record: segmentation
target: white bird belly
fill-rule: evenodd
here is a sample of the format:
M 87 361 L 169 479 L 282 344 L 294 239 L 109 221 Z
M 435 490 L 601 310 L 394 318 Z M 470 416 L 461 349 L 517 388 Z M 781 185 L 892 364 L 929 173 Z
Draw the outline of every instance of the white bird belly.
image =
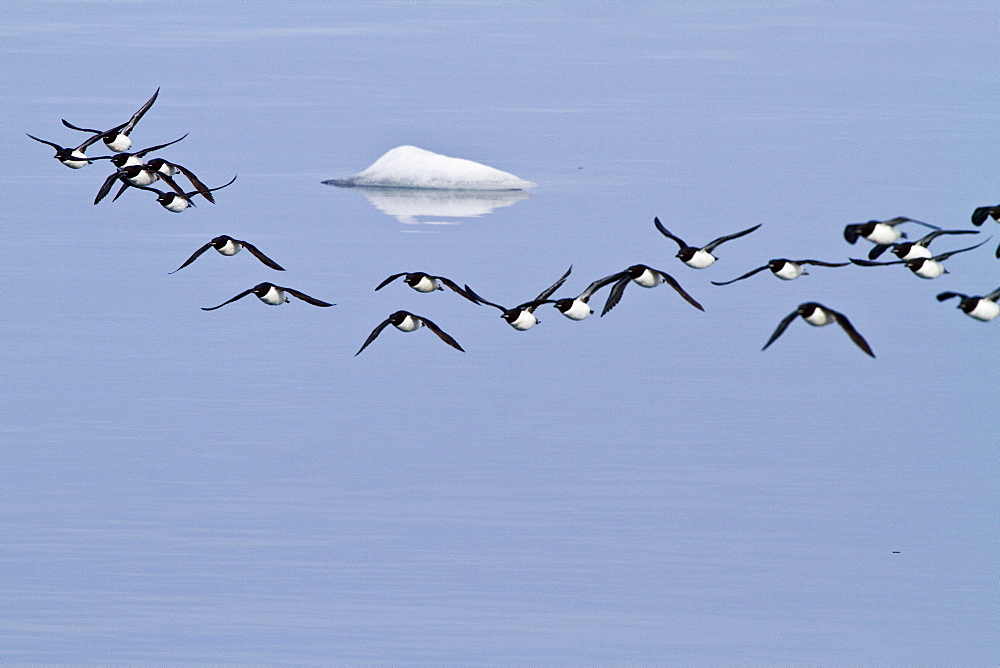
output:
M 424 325 L 421 320 L 410 315 L 408 315 L 398 324 L 393 326 L 404 332 L 412 332 Z
M 217 249 L 220 254 L 227 256 L 232 256 L 238 253 L 243 248 L 242 244 L 235 243 L 233 240 L 229 240 L 222 248 Z
M 111 143 L 105 142 L 105 144 L 111 151 L 118 152 L 123 152 L 130 148 L 132 144 L 131 140 L 127 135 L 118 133 Z
M 538 321 L 534 315 L 526 310 L 522 310 L 518 317 L 514 321 L 510 323 L 513 328 L 520 331 L 524 331 L 529 329 L 536 325 Z
M 812 314 L 804 318 L 809 324 L 817 327 L 827 325 L 834 321 L 834 317 L 826 311 L 822 309 L 816 309 Z
M 269 290 L 263 295 L 258 298 L 267 305 L 279 305 L 286 302 L 287 298 L 284 291 L 272 285 Z
M 920 268 L 914 271 L 915 274 L 920 277 L 926 279 L 934 279 L 945 273 L 945 269 L 942 263 L 932 260 L 927 260 L 921 264 Z
M 141 170 L 135 178 L 128 179 L 129 183 L 138 186 L 147 186 L 155 182 L 158 178 L 155 173 L 145 170 Z
M 190 206 L 189 201 L 185 197 L 175 196 L 169 204 L 164 205 L 164 208 L 172 212 L 181 212 Z
M 432 292 L 441 288 L 439 282 L 435 279 L 425 276 L 411 287 L 415 290 L 424 293 Z
M 706 251 L 702 250 L 699 250 L 685 263 L 692 267 L 700 269 L 708 267 L 716 261 L 715 257 Z
M 967 315 L 982 321 L 990 321 L 996 318 L 1000 315 L 1000 306 L 995 302 L 985 299 L 980 299 L 978 305 Z
M 664 282 L 663 277 L 657 272 L 646 269 L 639 277 L 632 279 L 634 283 L 642 287 L 649 288 L 655 287 Z
M 925 246 L 913 245 L 904 256 L 898 259 L 907 260 L 922 258 L 928 258 L 932 257 L 932 253 Z
M 569 308 L 563 312 L 563 315 L 572 320 L 583 320 L 591 314 L 591 310 L 588 304 L 578 299 L 575 299 Z
M 801 265 L 791 262 L 785 262 L 781 269 L 775 272 L 773 272 L 776 277 L 783 280 L 792 280 L 802 275 L 803 271 Z
M 74 159 L 62 161 L 67 167 L 74 169 L 79 169 L 90 163 L 84 152 L 75 149 L 70 154 Z
M 865 238 L 877 244 L 887 245 L 894 243 L 900 239 L 903 235 L 895 227 L 884 223 L 878 223 L 870 235 Z

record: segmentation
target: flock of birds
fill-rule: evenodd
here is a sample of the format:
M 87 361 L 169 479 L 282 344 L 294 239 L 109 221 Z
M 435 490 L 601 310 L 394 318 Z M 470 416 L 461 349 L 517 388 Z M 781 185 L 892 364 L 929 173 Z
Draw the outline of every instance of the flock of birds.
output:
M 131 132 L 157 99 L 159 87 L 149 100 L 124 123 L 105 130 L 83 128 L 62 120 L 64 126 L 90 135 L 76 147 L 67 147 L 27 134 L 32 139 L 55 148 L 55 160 L 76 170 L 99 160 L 109 160 L 115 171 L 106 178 L 95 198 L 95 206 L 105 198 L 117 182 L 121 185 L 113 201 L 131 188 L 155 192 L 159 204 L 175 214 L 193 206 L 196 195 L 215 204 L 213 193 L 234 183 L 236 176 L 224 185 L 208 188 L 190 169 L 159 157 L 146 160 L 146 156 L 183 140 L 187 135 L 166 143 L 131 152 Z M 850 258 L 850 262 L 830 262 L 810 259 L 794 260 L 778 257 L 733 279 L 712 283 L 723 287 L 767 270 L 781 280 L 792 280 L 807 274 L 806 266 L 832 267 L 904 265 L 919 278 L 932 279 L 948 272 L 942 264 L 952 256 L 979 248 L 987 242 L 936 254 L 927 247 L 941 236 L 978 234 L 978 230 L 946 230 L 905 216 L 845 226 L 844 237 L 852 245 L 862 238 L 874 244 L 866 259 Z M 618 303 L 630 282 L 649 289 L 666 283 L 694 308 L 705 310 L 670 274 L 641 263 L 594 281 L 576 297 L 552 298 L 570 275 L 572 266 L 556 281 L 532 299 L 509 308 L 485 299 L 470 288 L 447 278 L 420 272 L 402 272 L 389 276 L 375 288 L 376 292 L 398 279 L 418 292 L 429 293 L 447 288 L 471 302 L 499 309 L 502 317 L 514 330 L 525 331 L 539 323 L 534 310 L 548 303 L 568 319 L 581 321 L 593 313 L 588 301 L 601 289 L 611 286 L 600 316 L 608 314 Z M 767 349 L 798 316 L 814 327 L 837 323 L 863 352 L 875 358 L 872 348 L 844 314 L 817 302 L 804 302 L 782 319 L 762 349 Z M 703 269 L 717 262 L 713 251 L 722 244 L 753 233 L 760 225 L 718 238 L 702 246 L 691 246 L 654 218 L 655 229 L 680 247 L 675 256 L 690 268 Z M 424 317 L 400 309 L 376 326 L 355 355 L 360 354 L 390 325 L 405 333 L 426 327 L 448 345 L 464 352 L 458 342 L 433 322 Z M 289 295 L 319 307 L 335 306 L 297 290 L 264 281 L 218 305 L 202 309 L 209 312 L 252 294 L 270 306 L 289 302 Z M 959 298 L 958 308 L 977 321 L 992 321 L 1000 315 L 1000 288 L 984 295 L 969 295 L 948 291 L 937 294 L 938 302 Z M 171 274 L 186 267 L 211 248 L 225 256 L 232 256 L 245 249 L 272 270 L 285 271 L 281 266 L 249 242 L 221 234 L 199 248 Z M 1000 223 L 1000 205 L 975 208 L 970 221 L 979 227 L 989 218 Z M 908 222 L 933 230 L 912 243 L 898 227 Z M 86 151 L 100 140 L 113 155 L 87 157 Z M 186 192 L 175 180 L 179 173 L 194 189 Z M 897 260 L 877 261 L 887 250 L 896 256 Z M 152 184 L 162 181 L 170 190 L 155 189 Z M 995 256 L 1000 259 L 1000 245 Z

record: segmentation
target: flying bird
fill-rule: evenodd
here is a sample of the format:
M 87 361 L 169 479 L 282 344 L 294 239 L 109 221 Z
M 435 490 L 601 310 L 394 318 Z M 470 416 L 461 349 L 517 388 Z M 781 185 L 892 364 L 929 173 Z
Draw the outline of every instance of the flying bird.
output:
M 936 298 L 941 302 L 956 297 L 961 298 L 958 308 L 971 317 L 986 322 L 991 321 L 1000 315 L 1000 306 L 998 302 L 1000 298 L 1000 287 L 992 292 L 982 296 L 970 296 L 954 292 L 943 292 L 938 294 Z
M 400 310 L 391 315 L 377 326 L 370 334 L 355 356 L 359 355 L 369 344 L 373 342 L 386 327 L 391 325 L 403 332 L 411 332 L 425 326 L 438 336 L 441 340 L 459 351 L 465 352 L 463 348 L 449 335 L 428 319 L 413 314 L 406 311 Z
M 172 178 L 161 174 L 158 178 L 170 185 L 175 190 L 164 192 L 151 186 L 127 184 L 123 187 L 133 187 L 157 193 L 157 202 L 166 209 L 172 212 L 180 212 L 189 207 L 195 206 L 192 199 L 195 195 L 206 194 L 200 190 L 185 192 L 180 188 Z M 217 191 L 230 185 L 238 178 L 234 176 L 229 182 L 218 187 L 206 189 L 210 192 Z
M 620 278 L 621 272 L 599 279 L 590 284 L 583 292 L 576 297 L 572 297 L 556 300 L 552 303 L 556 309 L 565 316 L 570 319 L 579 321 L 584 319 L 594 312 L 589 306 L 589 300 L 597 290 L 605 286 L 615 282 Z
M 934 279 L 945 273 L 949 273 L 943 265 L 943 261 L 958 253 L 969 251 L 979 247 L 986 243 L 987 240 L 973 246 L 944 253 L 931 257 L 919 257 L 914 259 L 879 262 L 850 258 L 853 263 L 862 266 L 881 266 L 897 264 L 904 264 L 916 275 L 925 279 Z
M 890 244 L 877 244 L 869 251 L 868 260 L 875 260 L 889 249 L 901 260 L 908 260 L 923 257 L 932 257 L 932 253 L 927 248 L 931 241 L 943 235 L 966 234 L 979 234 L 974 230 L 935 230 L 914 242 L 906 242 Z
M 390 276 L 381 282 L 374 290 L 378 291 L 393 281 L 402 277 L 405 283 L 414 290 L 423 293 L 428 293 L 440 290 L 446 287 L 474 303 L 479 304 L 480 302 L 468 292 L 453 281 L 447 278 L 439 276 L 434 276 L 421 272 L 402 272 Z
M 523 331 L 527 330 L 539 323 L 533 312 L 539 306 L 546 303 L 555 303 L 549 297 L 565 282 L 572 270 L 572 264 L 566 273 L 553 284 L 538 295 L 535 299 L 518 305 L 509 309 L 486 300 L 475 293 L 468 285 L 464 286 L 465 290 L 480 303 L 488 305 L 501 310 L 501 317 L 516 330 Z
M 815 326 L 823 326 L 835 322 L 839 324 L 857 346 L 868 355 L 874 358 L 875 356 L 866 340 L 859 334 L 847 318 L 843 314 L 828 308 L 816 302 L 806 302 L 801 304 L 781 321 L 762 350 L 766 350 L 785 330 L 796 317 L 800 316 L 809 324 Z
M 626 286 L 631 282 L 646 288 L 652 288 L 665 283 L 669 285 L 682 297 L 697 309 L 704 311 L 703 306 L 687 293 L 673 277 L 666 273 L 641 264 L 631 266 L 625 270 L 601 280 L 611 280 L 615 281 L 601 315 L 602 317 L 615 307 L 620 300 Z
M 268 282 L 264 282 L 242 292 L 230 299 L 214 307 L 202 307 L 202 310 L 211 311 L 243 298 L 248 295 L 253 294 L 266 304 L 271 305 L 280 305 L 290 301 L 287 295 L 291 295 L 312 305 L 323 307 L 328 307 L 336 305 L 319 300 L 294 289 L 278 286 Z
M 177 269 L 168 273 L 172 274 L 189 265 L 210 248 L 214 248 L 218 252 L 225 256 L 233 256 L 245 248 L 265 265 L 279 271 L 285 271 L 282 267 L 265 255 L 251 243 L 242 240 L 238 240 L 226 235 L 222 235 L 214 238 L 196 251 Z
M 32 139 L 52 147 L 57 151 L 53 157 L 69 168 L 79 169 L 91 163 L 95 160 L 110 159 L 111 156 L 107 156 L 89 157 L 85 155 L 86 149 L 98 140 L 99 136 L 89 138 L 81 144 L 75 148 L 63 147 L 55 143 L 34 136 L 26 133 Z
M 745 279 L 766 269 L 770 270 L 777 278 L 784 280 L 792 280 L 802 275 L 810 275 L 803 269 L 803 265 L 809 265 L 831 267 L 849 266 L 851 262 L 835 263 L 807 259 L 794 261 L 783 258 L 771 260 L 765 265 L 752 270 L 732 280 L 722 282 L 710 281 L 715 285 L 727 285 Z
M 655 226 L 663 235 L 675 241 L 681 247 L 676 256 L 689 266 L 697 269 L 706 268 L 715 262 L 717 258 L 712 255 L 712 251 L 724 242 L 744 236 L 760 228 L 760 224 L 742 231 L 718 238 L 700 248 L 689 245 L 681 239 L 667 230 L 656 216 L 654 222 Z
M 859 237 L 864 238 L 877 244 L 885 245 L 894 243 L 907 236 L 895 227 L 906 222 L 915 223 L 933 229 L 941 229 L 936 226 L 910 218 L 901 216 L 884 221 L 871 220 L 865 223 L 850 224 L 845 227 L 843 233 L 845 238 L 850 244 L 854 244 Z
M 63 119 L 62 123 L 68 128 L 80 131 L 94 133 L 93 141 L 101 138 L 109 150 L 116 152 L 128 151 L 132 143 L 129 135 L 137 123 L 153 104 L 161 88 L 157 88 L 153 95 L 127 122 L 104 131 L 84 128 L 76 126 Z

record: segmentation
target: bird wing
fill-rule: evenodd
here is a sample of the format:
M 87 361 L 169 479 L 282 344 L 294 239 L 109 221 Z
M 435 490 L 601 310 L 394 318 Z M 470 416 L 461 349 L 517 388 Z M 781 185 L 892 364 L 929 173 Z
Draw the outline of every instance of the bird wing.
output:
M 951 251 L 935 256 L 931 259 L 939 262 L 944 260 L 956 254 L 967 251 L 972 250 L 981 246 L 985 244 L 991 237 L 980 243 L 973 246 L 956 250 Z
M 315 298 L 305 294 L 300 291 L 293 289 L 284 287 L 278 288 L 310 304 L 323 307 L 329 307 L 335 305 Z
M 572 264 L 567 271 L 554 283 L 536 297 L 535 301 L 547 300 L 555 291 L 560 288 L 572 271 Z
M 237 177 L 235 174 L 232 180 L 220 186 L 213 188 L 208 188 L 204 191 L 198 190 L 188 193 L 180 193 L 189 198 L 194 196 L 196 194 L 205 194 L 205 192 L 211 192 L 219 190 L 223 188 L 227 187 L 233 183 L 234 183 Z M 191 177 L 184 171 L 186 177 L 187 175 L 190 180 Z M 214 198 L 209 200 L 214 203 Z M 180 169 L 180 165 L 176 166 Z M 202 183 L 202 187 L 204 187 L 203 185 Z M 206 197 L 207 199 L 207 194 Z
M 436 324 L 425 318 L 421 317 L 420 318 L 424 325 L 438 336 L 444 342 L 460 351 L 465 352 L 463 348 L 452 337 L 442 330 Z
M 843 234 L 845 239 L 851 244 L 855 244 L 860 236 L 861 224 L 850 224 L 845 226 Z
M 265 265 L 275 270 L 284 271 L 284 268 L 265 255 L 251 243 L 244 241 L 240 241 L 238 242 Z
M 703 306 L 698 302 L 680 286 L 680 284 L 670 275 L 662 271 L 654 269 L 654 271 L 660 275 L 666 283 L 670 286 L 687 301 L 699 310 L 704 311 Z
M 356 356 L 360 354 L 370 343 L 376 339 L 379 335 L 391 322 L 392 315 L 374 328 L 359 350 L 355 355 Z
M 789 325 L 800 313 L 798 309 L 784 317 L 779 323 L 777 327 L 767 342 L 763 347 L 762 350 L 766 349 L 786 330 Z
M 852 263 L 848 262 L 844 262 L 836 263 L 808 259 L 804 260 L 795 261 L 797 264 L 806 264 L 818 266 L 835 267 L 848 266 Z
M 243 298 L 253 292 L 254 288 L 250 288 L 242 292 L 228 300 L 216 306 L 212 307 L 202 307 L 202 310 L 211 311 Z
M 194 252 L 180 267 L 172 272 L 169 272 L 169 274 L 175 273 L 181 269 L 189 265 L 205 252 L 214 244 L 210 241 Z
M 148 153 L 162 149 L 168 146 L 176 143 L 182 140 L 188 136 L 188 132 L 186 134 L 179 138 L 167 143 L 143 149 L 132 154 L 133 156 L 142 158 L 144 156 Z
M 983 298 L 992 301 L 996 302 L 1000 296 L 1000 288 L 999 288 L 983 296 Z
M 605 305 L 601 313 L 601 318 L 616 306 L 619 302 L 625 288 L 631 279 L 627 272 L 621 272 L 618 280 L 612 288 Z
M 120 172 L 116 170 L 116 172 L 108 176 L 102 185 L 97 194 L 94 201 L 94 205 L 96 205 L 108 195 L 113 185 L 119 178 Z M 126 187 L 129 184 L 125 183 Z
M 711 251 L 724 242 L 738 238 L 748 234 L 758 229 L 762 224 L 757 225 L 742 231 L 715 239 L 701 249 L 710 253 Z
M 535 299 L 517 306 L 509 310 L 523 310 L 532 313 L 538 306 L 549 303 L 555 303 L 555 300 L 547 299 Z
M 654 224 L 659 231 L 665 236 L 675 241 L 679 245 L 682 250 L 687 247 L 688 247 L 686 243 L 678 237 L 673 234 L 666 229 L 659 220 L 658 217 L 654 217 Z
M 407 274 L 407 272 L 402 272 L 390 276 L 381 282 L 374 290 L 377 291 L 384 287 L 393 281 Z
M 214 204 L 215 202 L 214 196 L 211 194 L 212 190 L 216 190 L 220 188 L 209 189 L 193 172 L 179 164 L 171 163 L 174 167 L 184 175 L 195 188 L 197 193 L 202 195 L 209 201 Z
M 768 269 L 768 265 L 764 265 L 766 266 L 759 267 L 748 272 L 743 275 L 736 278 L 728 281 L 722 282 L 710 281 L 715 285 L 727 285 L 735 282 L 749 277 L 765 269 Z
M 67 127 L 74 130 L 92 133 L 100 137 L 104 132 L 99 130 L 93 129 L 83 128 L 70 123 L 64 119 L 61 119 L 62 124 Z
M 926 247 L 931 241 L 940 236 L 948 234 L 978 234 L 979 230 L 935 230 L 915 242 L 915 244 Z
M 465 291 L 474 298 L 474 301 L 479 304 L 484 304 L 498 309 L 505 313 L 507 309 L 502 306 L 498 304 L 493 303 L 486 300 L 480 296 L 475 292 L 466 284 L 464 287 Z
M 852 263 L 862 266 L 881 266 L 897 264 L 904 264 L 909 261 L 902 260 L 879 262 L 859 259 L 853 258 L 849 258 Z
M 584 292 L 580 294 L 577 298 L 585 302 L 599 289 L 607 285 L 616 281 L 621 278 L 622 272 L 619 272 L 599 279 L 590 284 Z
M 902 223 L 909 222 L 915 223 L 935 230 L 940 229 L 938 226 L 932 225 L 922 221 L 903 216 L 899 216 L 883 222 L 887 224 L 894 226 Z
M 940 302 L 956 297 L 964 299 L 968 297 L 968 296 L 961 293 L 946 291 L 947 292 L 942 292 L 937 295 L 936 299 Z
M 866 340 L 860 335 L 847 318 L 843 314 L 827 308 L 827 310 L 834 315 L 836 320 L 841 326 L 855 344 L 867 354 L 874 358 L 875 356 Z
M 123 181 L 121 187 L 113 199 L 115 201 L 130 187 L 134 187 L 148 190 L 161 194 L 159 190 L 145 186 L 134 186 L 126 181 Z
M 876 244 L 870 251 L 868 255 L 869 260 L 875 260 L 880 256 L 887 250 L 891 248 L 897 244 Z
M 150 99 L 136 112 L 132 116 L 127 123 L 123 124 L 119 130 L 121 132 L 126 135 L 130 133 L 137 123 L 154 103 L 157 98 L 160 88 L 158 87 Z
M 986 218 L 991 216 L 996 217 L 997 214 L 1000 214 L 1000 206 L 987 206 L 976 208 L 972 214 L 971 221 L 975 226 L 980 226 L 985 222 Z
M 64 150 L 65 148 L 53 142 L 42 139 L 26 133 L 32 139 L 41 143 L 46 144 L 54 148 L 58 151 Z
M 478 300 L 472 295 L 467 292 L 453 281 L 447 278 L 438 276 L 434 278 L 453 291 L 474 303 L 479 304 Z
M 144 168 L 148 168 L 155 173 L 158 179 L 163 181 L 168 185 L 169 185 L 174 192 L 186 198 L 190 198 L 180 187 L 173 178 L 157 170 L 153 169 L 151 165 L 144 165 Z M 194 193 L 190 194 L 193 196 Z

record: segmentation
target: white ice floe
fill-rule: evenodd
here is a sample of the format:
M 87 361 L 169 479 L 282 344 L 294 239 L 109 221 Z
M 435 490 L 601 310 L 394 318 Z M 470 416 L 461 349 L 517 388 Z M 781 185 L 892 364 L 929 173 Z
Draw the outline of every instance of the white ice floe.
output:
M 350 187 L 354 186 L 447 190 L 500 191 L 519 190 L 535 187 L 534 183 L 519 178 L 512 174 L 469 160 L 444 156 L 413 146 L 401 146 L 390 150 L 365 170 L 353 176 L 323 182 L 334 185 Z

